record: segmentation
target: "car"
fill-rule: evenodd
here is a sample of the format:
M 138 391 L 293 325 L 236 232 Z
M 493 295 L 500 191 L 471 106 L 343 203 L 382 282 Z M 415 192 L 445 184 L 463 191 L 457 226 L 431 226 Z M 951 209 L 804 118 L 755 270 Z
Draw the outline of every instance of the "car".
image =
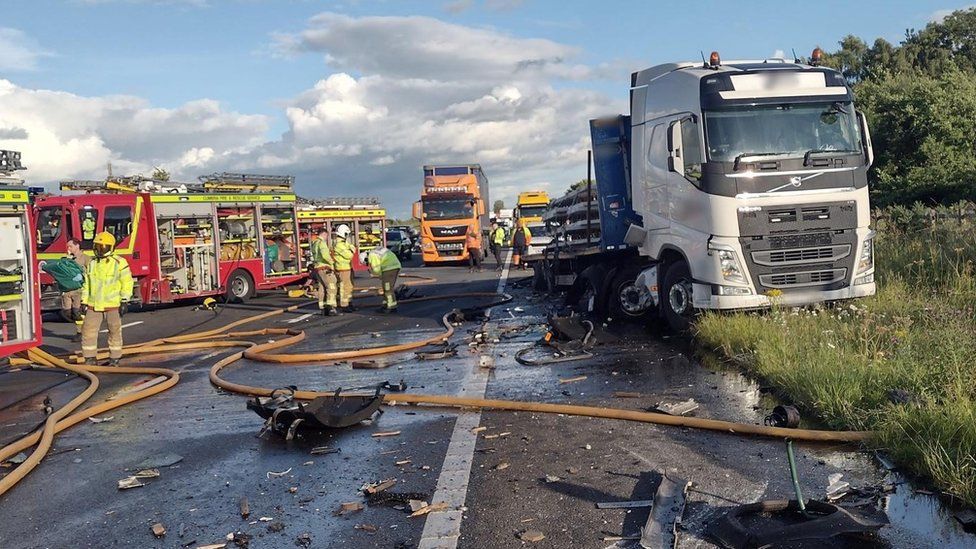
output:
M 416 245 L 419 241 L 419 235 L 418 231 L 414 228 L 407 225 L 401 225 L 389 227 L 389 230 L 399 230 L 405 232 L 412 244 Z
M 398 229 L 388 229 L 386 233 L 386 247 L 397 255 L 396 256 L 402 260 L 408 260 L 412 259 L 413 253 L 413 244 L 409 235 L 406 231 Z

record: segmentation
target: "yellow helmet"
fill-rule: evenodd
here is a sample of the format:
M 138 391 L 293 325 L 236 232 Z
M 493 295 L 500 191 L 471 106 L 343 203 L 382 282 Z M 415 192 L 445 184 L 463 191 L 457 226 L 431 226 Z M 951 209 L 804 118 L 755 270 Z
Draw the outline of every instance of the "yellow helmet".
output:
M 94 237 L 93 244 L 97 244 L 106 245 L 114 248 L 116 241 L 115 237 L 111 233 L 103 231 L 104 232 L 99 233 Z

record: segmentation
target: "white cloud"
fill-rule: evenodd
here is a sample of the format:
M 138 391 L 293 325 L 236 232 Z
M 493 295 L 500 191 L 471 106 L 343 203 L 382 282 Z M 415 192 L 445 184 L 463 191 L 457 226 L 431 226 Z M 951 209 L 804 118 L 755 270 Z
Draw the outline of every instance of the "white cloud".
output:
M 216 162 L 220 156 L 253 148 L 263 143 L 268 124 L 267 117 L 223 111 L 216 102 L 209 100 L 192 101 L 174 109 L 153 108 L 141 99 L 129 96 L 86 97 L 59 91 L 26 89 L 0 78 L 0 101 L 5 107 L 0 113 L 0 128 L 19 128 L 26 134 L 26 138 L 0 134 L 0 147 L 21 151 L 32 183 L 49 183 L 63 178 L 104 177 L 108 161 L 112 163 L 116 173 L 150 173 L 153 165 L 160 165 L 180 176 L 193 177 L 200 172 L 183 169 Z
M 962 7 L 936 10 L 929 15 L 928 21 L 934 23 L 941 23 L 948 16 L 957 11 L 962 11 L 971 9 L 976 7 L 976 4 L 970 4 Z
M 22 31 L 14 28 L 0 27 L 0 71 L 27 71 L 36 70 L 39 60 L 52 54 L 43 49 L 32 39 Z

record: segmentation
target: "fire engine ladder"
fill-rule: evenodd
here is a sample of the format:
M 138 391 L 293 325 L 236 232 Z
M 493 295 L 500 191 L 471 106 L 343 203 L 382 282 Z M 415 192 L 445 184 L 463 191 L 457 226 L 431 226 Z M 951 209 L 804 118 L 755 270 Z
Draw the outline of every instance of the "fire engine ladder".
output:
M 380 201 L 378 197 L 330 197 L 326 198 L 311 199 L 301 198 L 300 201 L 301 205 L 314 207 L 324 209 L 372 209 L 380 207 Z
M 61 190 L 93 192 L 107 192 L 130 193 L 138 192 L 138 186 L 132 184 L 132 178 L 122 178 L 118 179 L 98 180 L 63 180 L 59 182 Z
M 0 184 L 5 185 L 23 185 L 23 180 L 14 176 L 15 172 L 26 169 L 21 162 L 21 153 L 16 151 L 0 150 Z
M 289 175 L 269 175 L 222 172 L 198 177 L 203 187 L 207 192 L 247 192 L 254 193 L 292 191 L 294 184 L 294 177 Z

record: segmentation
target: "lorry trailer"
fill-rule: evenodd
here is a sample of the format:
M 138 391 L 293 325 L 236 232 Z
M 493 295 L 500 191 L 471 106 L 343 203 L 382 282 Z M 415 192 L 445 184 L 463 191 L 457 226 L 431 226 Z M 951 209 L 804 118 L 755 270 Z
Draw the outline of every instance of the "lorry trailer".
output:
M 29 190 L 16 174 L 26 168 L 22 165 L 20 152 L 0 150 L 0 359 L 40 345 L 42 340 L 39 278 L 34 253 L 34 230 L 30 213 Z
M 252 297 L 257 291 L 278 288 L 306 278 L 298 240 L 296 202 L 292 177 L 225 173 L 202 177 L 199 184 L 178 183 L 137 178 L 123 178 L 104 181 L 62 181 L 61 190 L 85 192 L 40 198 L 35 203 L 35 217 L 40 233 L 37 246 L 39 261 L 65 257 L 68 238 L 78 239 L 85 253 L 91 253 L 93 237 L 103 230 L 112 233 L 117 241 L 116 253 L 128 260 L 135 283 L 134 302 L 145 304 L 156 304 L 216 295 L 239 301 Z M 57 308 L 58 289 L 53 279 L 45 272 L 41 278 L 45 310 Z
M 423 166 L 424 180 L 420 201 L 413 204 L 413 217 L 420 221 L 421 250 L 424 264 L 467 261 L 468 255 L 464 240 L 469 231 L 486 232 L 489 222 L 486 206 L 489 190 L 488 180 L 479 164 L 464 164 L 460 165 L 433 165 Z
M 569 288 L 569 296 L 594 313 L 635 318 L 660 315 L 676 330 L 685 330 L 697 311 L 757 309 L 777 304 L 796 306 L 874 295 L 873 232 L 870 227 L 867 171 L 874 159 L 866 117 L 855 109 L 852 90 L 839 72 L 820 66 L 822 53 L 817 48 L 808 63 L 775 59 L 722 62 L 716 51 L 708 61 L 662 64 L 631 74 L 631 114 L 589 121 L 596 181 L 552 202 L 544 218 L 554 238 L 535 267 L 539 286 Z

